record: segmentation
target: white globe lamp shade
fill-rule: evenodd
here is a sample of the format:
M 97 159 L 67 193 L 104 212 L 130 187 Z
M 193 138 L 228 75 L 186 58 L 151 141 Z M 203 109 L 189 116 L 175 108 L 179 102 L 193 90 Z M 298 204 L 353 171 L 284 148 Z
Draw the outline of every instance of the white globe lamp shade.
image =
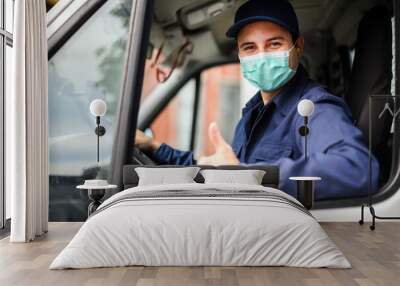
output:
M 96 99 L 92 101 L 90 105 L 90 112 L 95 116 L 100 116 L 100 117 L 105 115 L 107 107 L 105 101 L 104 101 L 100 99 Z
M 297 109 L 299 114 L 304 117 L 307 117 L 313 114 L 314 110 L 314 105 L 312 101 L 307 99 L 302 99 L 298 104 Z

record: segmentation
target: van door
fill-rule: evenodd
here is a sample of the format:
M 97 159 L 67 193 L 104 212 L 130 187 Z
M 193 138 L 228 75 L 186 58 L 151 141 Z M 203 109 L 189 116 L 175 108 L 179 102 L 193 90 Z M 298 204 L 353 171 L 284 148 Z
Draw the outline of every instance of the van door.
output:
M 153 0 L 137 0 L 133 2 L 132 12 L 126 55 L 124 73 L 122 85 L 122 92 L 119 103 L 118 116 L 112 154 L 110 174 L 109 182 L 122 187 L 122 168 L 133 155 L 135 134 L 142 87 L 144 69 L 153 11 Z
M 86 193 L 77 191 L 76 186 L 82 184 L 85 180 L 95 178 L 100 171 L 105 179 L 111 158 L 113 140 L 117 118 L 119 98 L 122 90 L 121 85 L 124 73 L 127 46 L 131 16 L 137 1 L 131 0 L 105 0 L 76 1 L 64 0 L 56 4 L 48 13 L 49 98 L 49 202 L 49 221 L 83 221 L 87 215 L 88 198 Z M 89 108 L 91 101 L 98 98 L 103 99 L 107 104 L 107 112 L 101 119 L 101 125 L 105 127 L 106 133 L 100 139 L 100 159 L 97 165 L 96 138 L 95 130 L 96 124 L 95 118 L 90 112 Z

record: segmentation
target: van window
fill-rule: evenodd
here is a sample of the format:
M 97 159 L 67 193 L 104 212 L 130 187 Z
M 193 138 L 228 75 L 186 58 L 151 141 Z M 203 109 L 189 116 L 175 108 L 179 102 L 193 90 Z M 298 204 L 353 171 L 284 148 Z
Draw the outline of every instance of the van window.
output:
M 188 150 L 190 147 L 190 140 L 193 112 L 193 108 L 195 93 L 195 80 L 191 79 L 185 84 L 162 112 L 157 117 L 151 125 L 151 129 L 155 138 L 170 145 L 182 150 Z
M 228 143 L 232 142 L 233 137 L 236 125 L 240 118 L 241 114 L 242 102 L 246 102 L 249 96 L 243 92 L 248 85 L 242 78 L 239 64 L 229 64 L 208 69 L 202 72 L 201 77 L 201 81 L 202 90 L 198 124 L 196 132 L 195 157 L 203 155 L 211 155 L 215 151 L 208 137 L 208 127 L 212 122 L 216 122 L 224 137 Z
M 201 75 L 200 101 L 196 128 L 194 150 L 195 157 L 213 153 L 213 148 L 208 137 L 208 126 L 213 122 L 217 123 L 226 141 L 231 142 L 233 138 L 235 127 L 240 118 L 242 107 L 256 91 L 249 83 L 242 78 L 239 64 L 228 64 L 204 70 Z M 191 79 L 185 85 L 156 118 L 152 124 L 151 128 L 156 139 L 181 150 L 189 150 L 195 91 L 195 80 Z
M 100 165 L 105 166 L 109 164 L 111 157 L 115 114 L 120 93 L 120 86 L 123 69 L 123 62 L 127 40 L 131 7 L 132 0 L 112 0 L 105 3 L 57 52 L 49 61 L 49 118 L 50 202 L 49 217 L 50 221 L 61 220 L 83 220 L 86 216 L 87 198 L 82 198 L 79 192 L 75 190 L 76 186 L 97 173 L 89 172 L 97 167 L 97 156 L 95 128 L 95 119 L 89 110 L 90 102 L 97 98 L 105 100 L 107 104 L 107 111 L 105 116 L 101 118 L 101 123 L 106 129 L 106 134 L 100 138 Z

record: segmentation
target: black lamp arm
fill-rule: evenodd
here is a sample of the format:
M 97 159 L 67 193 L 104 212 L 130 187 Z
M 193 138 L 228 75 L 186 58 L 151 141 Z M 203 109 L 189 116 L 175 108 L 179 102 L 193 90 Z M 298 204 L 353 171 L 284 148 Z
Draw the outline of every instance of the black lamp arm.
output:
M 308 121 L 308 116 L 304 116 L 304 125 L 299 128 L 299 132 L 302 137 L 305 137 L 304 156 L 305 160 L 307 160 L 307 135 L 309 134 Z
M 101 126 L 100 123 L 100 116 L 96 116 L 96 125 L 97 125 L 95 129 L 95 133 L 97 136 L 97 161 L 99 164 L 99 137 L 104 135 L 106 131 L 105 127 Z

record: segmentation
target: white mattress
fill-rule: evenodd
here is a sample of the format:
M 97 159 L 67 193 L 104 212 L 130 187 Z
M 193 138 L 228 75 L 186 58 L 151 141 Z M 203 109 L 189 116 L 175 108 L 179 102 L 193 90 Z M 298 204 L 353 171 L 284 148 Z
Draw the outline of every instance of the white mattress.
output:
M 157 266 L 278 266 L 349 268 L 350 264 L 313 217 L 304 211 L 284 201 L 300 204 L 295 199 L 276 189 L 253 185 L 199 184 L 189 184 L 137 187 L 126 190 L 106 200 L 100 207 L 97 213 L 87 220 L 72 240 L 51 264 L 50 269 L 104 267 L 136 265 Z M 138 192 L 155 191 L 164 192 L 169 190 L 176 190 L 196 192 L 250 190 L 267 192 L 283 199 L 281 200 L 236 196 L 216 197 L 175 196 L 171 197 L 128 199 Z

